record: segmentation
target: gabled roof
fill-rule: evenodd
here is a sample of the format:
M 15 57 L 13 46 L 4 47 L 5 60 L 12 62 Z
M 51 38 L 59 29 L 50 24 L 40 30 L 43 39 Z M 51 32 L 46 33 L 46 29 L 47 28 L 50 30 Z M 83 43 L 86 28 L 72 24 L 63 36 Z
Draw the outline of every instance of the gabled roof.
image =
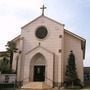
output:
M 65 25 L 54 20 L 46 16 L 42 15 L 40 15 L 40 16 L 28 23 L 22 27 L 20 28 L 23 28 L 37 20 L 42 17 L 46 18 L 51 21 L 61 25 L 65 26 Z M 86 40 L 78 35 L 75 34 L 65 29 L 64 28 L 64 32 L 65 32 L 77 38 L 78 39 L 83 40 L 81 41 L 86 41 Z
M 11 40 L 11 41 L 15 41 L 19 40 L 21 35 L 18 35 L 18 36 Z
M 50 18 L 43 15 L 40 15 L 40 16 L 30 22 L 20 28 L 22 29 L 28 25 L 34 22 L 40 18 L 42 17 L 46 18 L 51 21 L 64 26 L 64 24 L 58 22 Z
M 87 41 L 85 39 L 76 34 L 71 32 L 68 30 L 64 29 L 64 33 L 65 32 L 69 34 L 74 37 L 83 41 Z

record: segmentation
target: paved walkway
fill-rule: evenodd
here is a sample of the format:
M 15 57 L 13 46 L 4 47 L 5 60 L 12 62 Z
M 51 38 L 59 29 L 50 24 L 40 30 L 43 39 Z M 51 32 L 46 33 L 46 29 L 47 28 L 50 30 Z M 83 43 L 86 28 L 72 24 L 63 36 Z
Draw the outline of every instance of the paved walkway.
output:
M 59 89 L 60 88 L 55 87 L 57 88 L 47 89 L 42 89 L 45 90 L 90 90 L 90 88 L 89 87 L 81 89 L 64 89 L 63 87 Z M 0 90 L 36 90 L 34 89 L 21 89 L 9 88 L 5 88 L 7 89 L 3 88 L 0 88 Z M 38 88 L 37 90 L 39 90 Z M 40 88 L 40 90 L 41 90 L 41 89 Z
M 90 90 L 90 87 L 85 87 L 82 89 L 64 89 L 63 87 L 59 89 L 60 88 L 57 88 L 51 89 L 54 90 Z

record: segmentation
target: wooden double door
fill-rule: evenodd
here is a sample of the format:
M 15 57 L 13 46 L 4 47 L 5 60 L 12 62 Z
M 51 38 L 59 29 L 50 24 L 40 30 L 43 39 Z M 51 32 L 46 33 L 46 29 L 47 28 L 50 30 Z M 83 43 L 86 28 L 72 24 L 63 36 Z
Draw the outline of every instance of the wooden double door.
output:
M 34 81 L 42 81 L 40 82 L 45 81 L 45 66 L 43 65 L 39 65 L 41 66 L 38 65 L 36 66 L 34 66 Z

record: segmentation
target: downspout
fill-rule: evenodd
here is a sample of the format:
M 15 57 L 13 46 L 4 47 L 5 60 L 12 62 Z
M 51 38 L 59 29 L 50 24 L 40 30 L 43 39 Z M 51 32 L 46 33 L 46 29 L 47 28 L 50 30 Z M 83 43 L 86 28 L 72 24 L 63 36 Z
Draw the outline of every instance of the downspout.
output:
M 52 80 L 53 84 L 53 89 L 55 85 L 55 80 L 54 82 L 55 78 L 55 54 L 53 52 L 53 82 Z

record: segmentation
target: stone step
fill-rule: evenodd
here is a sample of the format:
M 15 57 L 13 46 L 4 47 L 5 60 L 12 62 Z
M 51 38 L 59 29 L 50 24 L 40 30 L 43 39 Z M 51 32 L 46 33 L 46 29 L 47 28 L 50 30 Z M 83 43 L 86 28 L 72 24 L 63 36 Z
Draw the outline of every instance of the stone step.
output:
M 22 86 L 21 88 L 23 88 L 24 90 L 24 88 L 37 89 L 50 89 L 51 87 L 43 82 L 31 82 L 27 84 Z

